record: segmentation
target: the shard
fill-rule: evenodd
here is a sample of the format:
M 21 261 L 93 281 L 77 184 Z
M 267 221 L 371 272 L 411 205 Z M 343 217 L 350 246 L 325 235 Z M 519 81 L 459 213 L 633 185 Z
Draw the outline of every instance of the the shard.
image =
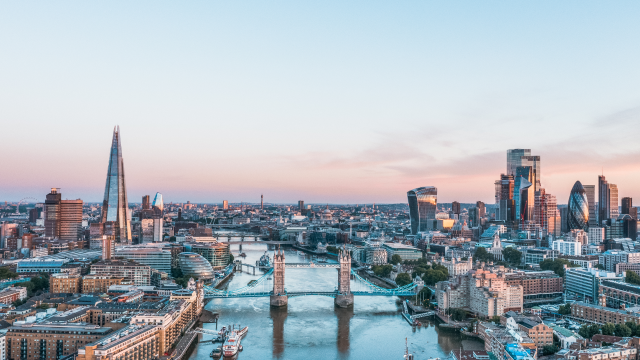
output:
M 105 192 L 102 211 L 101 222 L 106 225 L 111 225 L 112 233 L 115 239 L 121 243 L 130 243 L 132 238 L 125 181 L 125 176 L 122 156 L 121 141 L 119 126 L 115 126 L 114 130 L 105 189 Z

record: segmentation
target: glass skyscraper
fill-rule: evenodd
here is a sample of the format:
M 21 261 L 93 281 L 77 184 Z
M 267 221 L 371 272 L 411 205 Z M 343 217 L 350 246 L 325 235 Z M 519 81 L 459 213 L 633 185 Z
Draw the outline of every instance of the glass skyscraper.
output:
M 609 205 L 610 207 L 609 185 L 604 175 L 598 177 L 598 221 L 601 225 L 606 220 L 610 218 L 610 212 Z
M 529 165 L 523 163 L 522 157 L 531 156 L 531 149 L 508 149 L 507 152 L 507 175 L 511 175 L 515 177 L 516 175 L 516 171 L 517 167 L 522 166 Z
M 430 186 L 428 187 L 422 187 L 411 190 L 407 192 L 410 213 L 411 229 L 411 234 L 415 235 L 419 232 L 424 232 L 432 229 L 435 218 L 437 203 L 437 191 L 436 187 Z
M 589 205 L 586 191 L 580 181 L 576 181 L 571 191 L 568 203 L 567 222 L 568 230 L 578 229 L 583 230 L 588 232 L 589 222 Z
M 111 225 L 115 239 L 123 243 L 130 243 L 132 239 L 128 205 L 121 145 L 121 139 L 119 126 L 115 126 L 114 130 L 105 189 L 105 193 L 102 210 L 101 223 Z

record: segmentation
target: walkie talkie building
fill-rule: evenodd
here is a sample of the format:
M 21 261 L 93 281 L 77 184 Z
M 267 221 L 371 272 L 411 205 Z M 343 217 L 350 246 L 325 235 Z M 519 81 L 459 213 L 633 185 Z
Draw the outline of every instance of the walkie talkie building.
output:
M 130 243 L 132 239 L 130 220 L 128 214 L 128 205 L 121 145 L 121 140 L 119 126 L 115 126 L 114 130 L 105 189 L 101 220 L 102 223 L 111 225 L 115 239 L 122 243 Z
M 419 232 L 425 232 L 434 228 L 435 217 L 437 205 L 437 191 L 436 187 L 430 186 L 428 187 L 422 187 L 411 190 L 407 192 L 410 213 L 411 229 L 411 234 L 415 235 Z

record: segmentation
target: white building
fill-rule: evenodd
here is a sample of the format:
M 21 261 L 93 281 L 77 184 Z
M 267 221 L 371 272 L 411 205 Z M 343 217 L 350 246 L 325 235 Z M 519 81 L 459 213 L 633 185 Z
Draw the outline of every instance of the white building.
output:
M 447 261 L 443 256 L 441 259 L 436 262 L 447 268 L 450 277 L 451 276 L 466 275 L 473 267 L 472 257 L 469 257 L 467 261 L 463 261 L 459 258 L 452 258 L 451 261 Z
M 582 245 L 580 242 L 560 240 L 555 240 L 552 244 L 552 249 L 558 251 L 564 255 L 582 255 Z
M 602 227 L 590 227 L 589 229 L 588 238 L 588 242 L 591 244 L 598 244 L 604 241 L 605 237 L 605 229 Z
M 572 229 L 567 235 L 565 240 L 567 241 L 574 242 L 578 242 L 582 244 L 582 245 L 586 245 L 589 243 L 588 238 L 588 233 L 583 230 L 577 229 Z

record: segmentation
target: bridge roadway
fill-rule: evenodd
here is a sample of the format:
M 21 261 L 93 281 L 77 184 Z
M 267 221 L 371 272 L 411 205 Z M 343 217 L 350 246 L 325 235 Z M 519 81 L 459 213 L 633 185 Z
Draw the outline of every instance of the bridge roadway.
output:
M 267 292 L 251 292 L 228 294 L 223 293 L 210 295 L 206 295 L 205 298 L 245 298 L 268 297 L 274 294 L 271 290 Z M 356 296 L 404 296 L 408 297 L 415 296 L 415 292 L 411 290 L 404 290 L 396 292 L 387 292 L 389 293 L 370 291 L 353 291 L 350 293 Z M 290 297 L 313 296 L 324 296 L 334 298 L 339 294 L 337 290 L 329 292 L 307 291 L 303 291 L 287 292 L 283 295 Z

